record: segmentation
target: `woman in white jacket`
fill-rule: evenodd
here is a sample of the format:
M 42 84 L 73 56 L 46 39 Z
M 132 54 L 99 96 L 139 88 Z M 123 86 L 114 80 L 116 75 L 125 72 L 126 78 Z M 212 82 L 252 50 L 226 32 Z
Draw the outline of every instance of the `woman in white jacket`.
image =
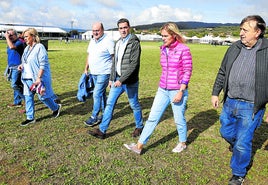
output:
M 55 118 L 59 116 L 61 107 L 61 105 L 54 102 L 55 95 L 52 88 L 50 66 L 46 49 L 40 42 L 40 37 L 39 39 L 38 32 L 33 28 L 29 28 L 24 31 L 24 38 L 26 42 L 27 46 L 25 49 L 21 59 L 23 63 L 18 67 L 22 72 L 22 81 L 24 86 L 24 90 L 26 109 L 26 114 L 27 118 L 26 121 L 22 122 L 20 126 L 25 126 L 31 123 L 35 123 L 35 119 L 34 112 L 35 114 L 34 105 L 34 94 L 38 92 L 38 98 L 49 108 L 53 111 L 53 115 Z

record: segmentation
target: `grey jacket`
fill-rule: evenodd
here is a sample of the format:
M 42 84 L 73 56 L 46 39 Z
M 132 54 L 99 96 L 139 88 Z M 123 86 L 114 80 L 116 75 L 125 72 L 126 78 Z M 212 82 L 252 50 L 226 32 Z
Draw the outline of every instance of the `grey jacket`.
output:
M 140 60 L 141 50 L 140 42 L 137 36 L 133 34 L 132 34 L 129 39 L 127 44 L 122 58 L 121 67 L 121 75 L 119 79 L 119 81 L 123 84 L 131 84 L 136 83 L 139 79 Z M 115 57 L 114 57 L 111 70 L 110 81 L 115 81 L 116 79 L 116 64 Z
M 254 109 L 254 113 L 263 108 L 265 108 L 265 106 L 268 101 L 268 41 L 266 38 L 262 38 L 262 44 L 259 49 L 256 53 L 256 60 L 255 71 L 256 69 L 255 78 L 255 88 Z M 241 41 L 236 41 L 233 45 L 229 47 L 223 59 L 219 70 L 213 87 L 212 95 L 218 96 L 223 89 L 224 93 L 224 97 L 223 101 L 225 102 L 226 98 L 227 98 L 228 86 L 228 80 L 230 72 L 230 70 L 233 64 L 240 52 L 242 47 L 242 45 Z

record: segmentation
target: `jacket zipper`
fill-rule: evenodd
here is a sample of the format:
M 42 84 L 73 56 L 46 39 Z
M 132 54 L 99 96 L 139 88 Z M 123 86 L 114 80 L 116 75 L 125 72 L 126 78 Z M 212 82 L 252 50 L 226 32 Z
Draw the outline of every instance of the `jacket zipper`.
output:
M 166 85 L 165 89 L 167 89 L 167 84 L 168 78 L 167 80 L 168 76 L 168 70 L 169 72 L 168 67 L 169 67 L 168 64 L 168 55 L 167 50 L 165 47 L 166 61 L 166 67 L 167 69 L 166 76 L 165 80 L 166 79 L 165 85 Z

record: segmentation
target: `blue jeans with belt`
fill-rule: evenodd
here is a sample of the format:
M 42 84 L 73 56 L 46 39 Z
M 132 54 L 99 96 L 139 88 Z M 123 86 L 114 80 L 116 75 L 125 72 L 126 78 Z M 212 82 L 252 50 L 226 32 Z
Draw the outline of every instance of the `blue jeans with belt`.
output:
M 17 70 L 18 66 L 11 66 L 13 67 L 9 67 L 10 73 L 10 74 L 9 78 L 11 82 L 11 86 L 13 89 L 13 96 L 14 98 L 13 103 L 16 105 L 18 105 L 22 103 L 22 100 L 24 100 L 23 89 L 23 85 L 21 81 L 21 73 L 18 69 Z
M 102 133 L 106 133 L 107 130 L 111 121 L 115 105 L 120 95 L 124 92 L 127 94 L 130 106 L 133 111 L 135 121 L 136 125 L 136 128 L 143 128 L 143 122 L 141 106 L 140 106 L 138 98 L 138 92 L 139 82 L 137 82 L 133 84 L 123 84 L 119 87 L 115 87 L 113 84 L 110 90 L 105 109 L 102 121 L 99 126 L 100 130 Z
M 263 116 L 265 112 L 265 107 L 254 114 L 253 108 L 254 104 L 249 102 L 243 101 L 236 99 L 232 99 L 227 97 L 222 110 L 220 117 L 221 126 L 220 131 L 222 137 L 230 144 L 233 149 L 232 158 L 231 156 L 230 166 L 232 170 L 233 175 L 241 176 L 245 176 L 247 172 L 246 168 L 249 166 L 251 160 L 252 146 L 252 142 L 255 130 L 261 125 Z

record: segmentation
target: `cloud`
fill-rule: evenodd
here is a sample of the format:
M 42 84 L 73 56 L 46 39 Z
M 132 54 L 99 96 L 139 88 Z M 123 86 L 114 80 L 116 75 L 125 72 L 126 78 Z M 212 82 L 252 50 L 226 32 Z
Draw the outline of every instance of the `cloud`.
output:
M 202 15 L 193 15 L 192 11 L 189 9 L 185 9 L 175 8 L 168 5 L 159 5 L 143 10 L 141 13 L 136 19 L 136 24 L 146 24 L 159 22 L 176 21 L 182 21 L 191 20 L 198 21 L 202 19 Z
M 0 3 L 0 7 L 1 11 L 5 12 L 10 10 L 11 9 L 11 5 L 9 0 L 2 0 Z
M 230 10 L 229 8 L 227 13 L 228 17 L 228 20 L 231 20 L 231 22 L 241 23 L 239 22 L 245 17 L 249 15 L 259 15 L 263 18 L 266 23 L 268 23 L 268 10 L 267 1 L 260 0 L 258 3 L 254 3 L 251 1 L 250 0 L 247 4 L 246 2 L 239 6 L 231 7 Z M 236 11 L 239 9 L 244 10 L 242 11 Z
M 40 0 L 34 3 L 30 0 L 24 0 L 22 3 L 17 0 L 0 0 L 0 23 L 8 23 L 21 24 L 38 25 L 62 27 L 69 28 L 72 20 L 74 28 L 80 28 L 91 29 L 92 24 L 97 21 L 102 21 L 106 29 L 115 28 L 117 20 L 123 17 L 128 18 L 130 21 L 131 26 L 161 22 L 174 21 L 191 21 L 214 22 L 229 22 L 238 23 L 246 16 L 252 14 L 260 14 L 268 24 L 268 11 L 267 0 L 258 0 L 258 4 L 249 0 L 242 1 L 242 0 L 233 1 L 229 0 L 223 1 L 215 0 L 215 2 L 212 0 L 195 0 L 197 1 L 189 0 L 183 4 L 176 1 L 169 0 L 165 1 L 156 0 L 150 1 L 124 0 L 124 3 L 119 3 L 122 1 L 114 0 L 96 0 L 92 1 L 78 0 Z
M 118 3 L 114 0 L 98 0 L 95 2 L 101 3 L 99 4 L 103 5 L 107 7 L 114 8 L 118 7 Z
M 70 2 L 72 5 L 79 6 L 86 6 L 87 4 L 85 0 L 70 0 Z
M 21 23 L 25 23 L 25 17 L 20 15 L 23 14 L 24 14 L 24 9 L 23 11 L 20 7 L 16 6 L 11 8 L 12 7 L 8 5 L 4 6 L 3 4 L 5 3 L 1 2 L 0 3 L 0 23 L 17 23 L 17 24 Z M 1 10 L 2 7 L 5 10 Z M 9 7 L 7 10 L 6 7 Z M 20 12 L 19 14 L 17 13 Z
M 91 29 L 93 23 L 98 21 L 103 23 L 104 24 L 104 28 L 107 29 L 116 28 L 117 26 L 116 24 L 119 19 L 123 17 L 126 17 L 126 12 L 120 10 L 116 10 L 109 8 L 101 8 L 97 10 L 95 11 L 97 12 L 84 12 L 84 14 L 79 16 L 79 24 L 82 25 L 87 25 L 83 28 Z

